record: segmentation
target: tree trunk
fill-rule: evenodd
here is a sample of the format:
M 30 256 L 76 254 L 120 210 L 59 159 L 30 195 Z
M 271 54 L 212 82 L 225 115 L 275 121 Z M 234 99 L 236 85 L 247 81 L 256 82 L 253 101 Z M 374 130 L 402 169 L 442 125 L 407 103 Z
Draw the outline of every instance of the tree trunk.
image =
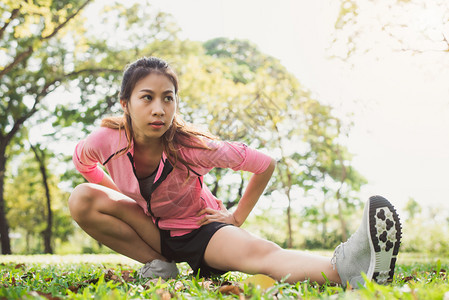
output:
M 1 254 L 11 254 L 11 247 L 9 233 L 9 226 L 6 218 L 6 214 L 4 196 L 4 184 L 6 168 L 6 160 L 7 162 L 6 153 L 6 139 L 2 137 L 0 145 L 0 226 Z
M 219 189 L 219 182 L 221 178 L 221 174 L 222 170 L 221 168 L 215 168 L 215 181 L 214 186 L 211 191 L 212 195 L 216 197 Z
M 327 219 L 326 202 L 325 197 L 324 195 L 324 200 L 322 204 L 323 221 L 322 222 L 322 244 L 323 246 L 326 245 L 327 226 Z
M 347 232 L 347 228 L 345 220 L 343 216 L 342 209 L 342 205 L 340 197 L 340 189 L 338 189 L 336 197 L 337 195 L 338 210 L 338 214 L 340 222 L 342 234 L 342 242 L 344 242 L 348 239 Z
M 288 248 L 292 248 L 293 246 L 292 227 L 291 208 L 291 201 L 292 203 L 290 192 L 291 194 L 292 181 L 288 166 L 286 171 L 287 173 L 287 191 L 288 205 L 287 212 L 288 232 L 288 242 L 287 246 Z
M 34 146 L 30 144 L 30 146 L 34 153 L 39 166 L 42 177 L 42 182 L 44 186 L 45 190 L 47 209 L 47 227 L 42 233 L 44 245 L 44 253 L 51 254 L 53 253 L 51 244 L 52 236 L 52 216 L 51 203 L 51 199 L 46 169 L 45 158 L 45 151 L 39 149 L 39 146 Z
M 44 249 L 44 253 L 51 254 L 53 254 L 52 245 L 51 247 L 52 233 L 52 218 L 51 201 L 50 194 L 47 177 L 45 165 L 42 165 L 40 168 L 42 174 L 43 180 L 43 182 L 45 189 L 47 204 L 47 226 L 45 230 L 43 231 Z
M 31 249 L 30 244 L 31 246 L 30 239 L 30 234 L 27 230 L 26 235 L 26 252 L 27 254 L 31 254 Z
M 288 199 L 287 216 L 288 233 L 288 237 L 287 248 L 292 248 L 293 243 L 292 232 L 291 215 L 291 200 L 289 196 Z
M 341 200 L 341 192 L 340 192 L 347 177 L 347 170 L 344 164 L 344 161 L 340 151 L 340 147 L 337 147 L 337 154 L 342 166 L 342 174 L 340 180 L 340 186 L 337 191 L 336 193 L 336 197 L 338 205 L 338 214 L 340 222 L 342 235 L 342 240 L 344 243 L 347 239 L 347 228 L 346 223 L 343 216 L 343 212 Z

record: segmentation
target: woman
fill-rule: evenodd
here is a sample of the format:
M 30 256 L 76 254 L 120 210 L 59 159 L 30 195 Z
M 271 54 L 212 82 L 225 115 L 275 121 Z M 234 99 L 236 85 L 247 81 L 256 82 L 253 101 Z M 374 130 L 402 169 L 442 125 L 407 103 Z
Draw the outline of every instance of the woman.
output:
M 89 182 L 76 187 L 70 196 L 69 205 L 72 217 L 88 234 L 103 244 L 120 253 L 145 264 L 138 274 L 143 277 L 175 277 L 178 273 L 175 262 L 188 262 L 196 274 L 199 270 L 200 275 L 220 274 L 232 270 L 253 274 L 262 273 L 279 280 L 288 276 L 287 281 L 291 283 L 308 279 L 321 283 L 325 282 L 322 273 L 331 281 L 345 285 L 349 282 L 353 286 L 363 282 L 362 271 L 369 278 L 381 283 L 392 279 L 400 241 L 401 230 L 398 216 L 392 205 L 385 199 L 378 196 L 370 198 L 366 205 L 362 225 L 348 242 L 337 247 L 332 259 L 284 249 L 271 242 L 254 236 L 240 228 L 263 192 L 275 168 L 275 160 L 241 143 L 219 141 L 210 134 L 198 131 L 184 123 L 178 113 L 179 100 L 178 81 L 176 74 L 166 62 L 158 58 L 150 57 L 137 60 L 126 68 L 121 87 L 120 102 L 124 112 L 123 117 L 104 119 L 100 128 L 76 146 L 73 160 L 77 169 Z M 230 213 L 211 193 L 203 181 L 203 176 L 214 167 L 248 171 L 254 173 L 234 213 Z M 109 175 L 97 166 L 98 162 L 106 168 Z

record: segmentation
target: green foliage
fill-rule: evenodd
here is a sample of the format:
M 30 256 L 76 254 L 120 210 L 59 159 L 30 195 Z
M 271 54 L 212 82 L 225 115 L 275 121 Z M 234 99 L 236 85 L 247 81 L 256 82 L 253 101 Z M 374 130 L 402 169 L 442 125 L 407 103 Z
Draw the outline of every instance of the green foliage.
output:
M 23 134 L 28 132 L 22 129 L 28 120 L 40 110 L 44 110 L 43 99 L 65 81 L 67 74 L 73 71 L 73 53 L 69 38 L 64 38 L 71 27 L 73 36 L 77 36 L 82 30 L 82 26 L 73 26 L 79 13 L 91 0 L 35 1 L 7 1 L 0 3 L 0 53 L 2 57 L 2 64 L 0 68 L 0 192 L 0 224 L 2 253 L 11 254 L 9 235 L 9 227 L 6 218 L 4 194 L 4 176 L 7 162 L 10 158 L 6 154 L 10 145 L 13 140 L 20 140 L 24 138 Z
M 213 278 L 199 278 L 193 275 L 186 264 L 178 264 L 182 274 L 176 279 L 165 281 L 159 279 L 149 280 L 134 278 L 140 265 L 116 256 L 47 256 L 12 256 L 0 258 L 0 297 L 8 299 L 43 299 L 53 297 L 73 299 L 172 299 L 243 299 L 354 299 L 442 299 L 448 295 L 449 284 L 446 270 L 449 266 L 446 261 L 436 261 L 429 263 L 398 264 L 393 282 L 385 287 L 369 282 L 366 287 L 358 290 L 346 289 L 327 283 L 321 286 L 309 281 L 288 284 L 282 281 L 264 289 L 258 288 L 248 282 L 246 273 L 229 272 L 222 276 Z
M 449 256 L 449 220 L 447 217 L 447 212 L 437 207 L 428 206 L 427 209 L 423 209 L 419 203 L 411 197 L 406 204 L 404 209 L 405 213 L 402 218 L 403 225 L 402 223 L 403 236 L 401 246 L 401 250 L 404 252 L 410 252 L 428 254 L 442 256 Z
M 31 153 L 24 153 L 18 162 L 19 164 L 16 170 L 12 170 L 7 177 L 5 184 L 5 194 L 8 205 L 7 215 L 11 228 L 19 232 L 23 230 L 27 242 L 21 252 L 32 253 L 44 251 L 40 242 L 31 243 L 30 239 L 35 240 L 40 240 L 40 236 L 47 226 L 46 221 L 47 212 L 46 209 L 46 199 L 45 192 L 40 171 L 34 157 Z M 67 205 L 68 194 L 57 187 L 59 182 L 54 174 L 48 174 L 48 180 L 51 196 L 53 200 L 52 206 L 53 220 L 53 237 L 64 241 L 68 239 L 69 235 L 73 233 L 73 226 Z
M 43 98 L 63 82 L 72 65 L 73 58 L 70 58 L 70 46 L 63 38 L 70 26 L 69 22 L 88 1 L 72 0 L 70 1 L 41 1 L 37 3 L 21 1 L 5 1 L 0 7 L 0 14 L 4 25 L 0 39 L 0 48 L 4 57 L 3 61 L 4 65 L 0 67 L 1 88 L 0 93 L 0 119 L 1 137 L 6 138 L 7 133 L 17 130 L 16 126 L 21 126 L 26 119 L 36 112 Z M 52 38 L 58 34 L 58 39 Z
M 254 45 L 247 41 L 218 38 L 202 43 L 183 41 L 178 38 L 179 29 L 168 14 L 152 10 L 150 3 L 137 3 L 132 5 L 112 4 L 106 6 L 100 18 L 106 30 L 89 30 L 85 19 L 74 17 L 72 26 L 64 27 L 57 39 L 39 39 L 50 26 L 37 27 L 33 36 L 24 35 L 19 38 L 40 40 L 39 44 L 34 48 L 32 57 L 22 62 L 24 68 L 14 68 L 7 74 L 2 97 L 12 101 L 3 103 L 9 114 L 2 119 L 7 121 L 6 127 L 11 127 L 21 116 L 40 111 L 27 127 L 46 119 L 53 124 L 53 131 L 49 137 L 60 142 L 81 138 L 99 124 L 100 119 L 105 115 L 121 113 L 118 99 L 122 70 L 126 64 L 142 56 L 159 56 L 169 61 L 180 74 L 181 115 L 188 121 L 207 128 L 214 134 L 225 140 L 238 140 L 271 154 L 279 161 L 268 195 L 275 190 L 288 198 L 288 205 L 286 209 L 289 246 L 293 245 L 293 233 L 292 216 L 298 216 L 291 212 L 292 204 L 302 196 L 294 193 L 312 194 L 318 198 L 317 204 L 322 216 L 318 225 L 322 227 L 322 236 L 328 236 L 334 231 L 326 229 L 325 222 L 336 217 L 326 209 L 326 204 L 333 205 L 338 204 L 338 217 L 343 224 L 350 212 L 356 207 L 357 198 L 354 194 L 365 181 L 350 165 L 351 156 L 339 139 L 344 129 L 339 119 L 332 115 L 332 108 L 317 101 L 277 59 L 263 53 Z M 241 174 L 231 176 L 230 170 L 214 170 L 206 182 L 212 185 L 216 193 L 229 207 L 236 204 L 249 175 Z M 47 105 L 42 100 L 58 88 L 81 96 L 69 101 L 54 101 L 54 110 L 46 111 Z M 54 20 L 66 20 L 73 11 L 65 8 L 70 2 L 55 3 L 50 1 L 43 3 L 53 7 L 46 9 L 54 16 Z M 75 185 L 80 182 L 80 177 L 69 167 L 63 178 Z M 10 41 L 19 37 L 14 32 L 16 27 L 11 27 L 8 37 Z M 307 213 L 304 218 L 312 224 L 317 220 L 310 220 L 317 215 Z M 73 2 L 71 8 L 79 7 L 81 2 Z M 29 18 L 29 12 L 23 11 L 23 18 Z M 342 233 L 347 231 L 342 224 Z

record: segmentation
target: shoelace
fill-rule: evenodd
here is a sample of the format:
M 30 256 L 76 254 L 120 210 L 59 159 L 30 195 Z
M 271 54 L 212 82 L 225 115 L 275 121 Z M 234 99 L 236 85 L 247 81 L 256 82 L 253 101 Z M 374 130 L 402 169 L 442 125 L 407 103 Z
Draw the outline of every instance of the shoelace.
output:
M 337 257 L 337 252 L 339 248 L 342 248 L 341 251 L 343 254 L 343 258 L 345 258 L 345 256 L 344 245 L 350 242 L 350 241 L 353 237 L 356 234 L 352 234 L 347 241 L 343 243 L 343 242 L 338 245 L 335 249 L 335 250 L 331 259 L 331 263 L 334 271 L 336 267 Z
M 143 276 L 144 273 L 150 268 L 150 264 L 148 263 L 147 262 L 144 266 L 137 271 L 137 275 L 139 276 Z
M 334 251 L 333 255 L 331 259 L 331 263 L 334 271 L 336 267 L 337 257 L 337 252 L 341 246 L 343 254 L 344 256 L 344 243 L 340 243 L 336 248 Z

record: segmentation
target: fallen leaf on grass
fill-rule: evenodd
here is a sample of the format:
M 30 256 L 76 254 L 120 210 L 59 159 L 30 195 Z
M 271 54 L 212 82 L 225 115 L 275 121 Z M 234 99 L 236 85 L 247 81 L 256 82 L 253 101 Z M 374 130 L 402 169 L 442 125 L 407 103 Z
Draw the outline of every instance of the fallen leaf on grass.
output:
M 121 275 L 124 281 L 127 282 L 134 282 L 135 280 L 134 278 L 130 276 L 132 272 L 133 271 L 122 271 Z
M 33 272 L 27 272 L 27 273 L 22 275 L 21 277 L 20 275 L 21 280 L 26 280 L 31 277 L 31 278 L 34 277 L 35 273 Z
M 34 297 L 38 297 L 41 296 L 47 298 L 45 299 L 53 300 L 57 300 L 61 299 L 60 297 L 56 297 L 52 296 L 53 295 L 49 293 L 45 293 L 38 291 L 33 291 L 29 293 L 30 295 Z
M 414 277 L 412 276 L 406 276 L 408 277 L 403 277 L 402 280 L 404 283 L 414 280 Z
M 80 287 L 80 285 L 76 285 L 78 286 L 72 286 L 68 287 L 69 290 L 74 293 L 78 293 L 78 291 Z
M 112 280 L 110 279 L 114 277 L 115 278 L 119 278 L 113 273 L 115 272 L 111 269 L 106 269 L 105 271 L 104 269 L 105 277 L 104 275 L 105 280 Z M 112 279 L 113 280 L 115 279 Z
M 211 281 L 209 280 L 205 280 L 207 281 L 202 281 L 197 283 L 202 287 L 207 290 L 211 290 L 214 285 L 215 284 Z
M 237 286 L 233 285 L 224 285 L 219 288 L 219 292 L 222 294 L 227 295 L 232 295 L 230 294 L 239 295 L 243 292 L 243 290 Z
M 167 300 L 171 299 L 171 294 L 167 291 L 162 289 L 158 289 L 157 291 L 156 289 L 156 293 L 160 298 L 162 300 Z
M 185 287 L 182 281 L 177 281 L 174 286 L 174 290 L 177 292 L 181 290 L 184 290 L 185 288 Z
M 270 277 L 262 274 L 257 274 L 247 278 L 247 279 L 241 282 L 241 284 L 252 285 L 261 289 L 262 290 L 266 290 L 269 288 L 273 287 L 276 283 L 276 281 Z
M 143 284 L 144 288 L 149 288 L 153 286 L 151 285 L 155 285 L 160 283 L 161 284 L 166 283 L 164 282 L 166 281 L 161 278 L 155 278 L 148 280 L 144 285 Z
M 444 277 L 448 274 L 447 273 L 445 269 L 440 269 L 440 271 L 433 270 L 432 273 L 434 275 L 438 275 L 442 277 Z
M 95 284 L 100 280 L 97 278 L 90 278 L 92 279 L 88 279 L 83 282 L 84 283 L 88 285 L 89 284 Z

